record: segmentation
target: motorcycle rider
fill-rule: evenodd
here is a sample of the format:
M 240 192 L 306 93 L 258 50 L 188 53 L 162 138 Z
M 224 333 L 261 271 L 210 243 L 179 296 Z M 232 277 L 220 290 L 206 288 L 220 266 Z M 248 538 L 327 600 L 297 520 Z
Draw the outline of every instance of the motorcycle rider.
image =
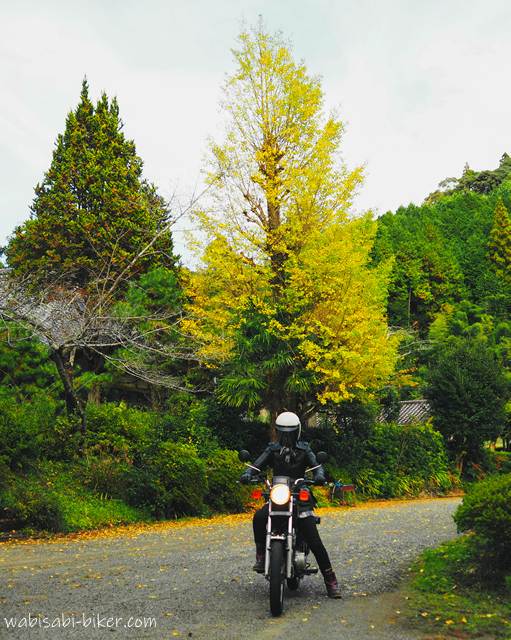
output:
M 267 466 L 272 466 L 274 475 L 284 475 L 296 479 L 304 477 L 306 468 L 318 466 L 315 454 L 308 444 L 300 439 L 301 431 L 301 424 L 297 415 L 287 411 L 280 414 L 276 420 L 277 442 L 269 444 L 260 456 L 254 461 L 253 466 L 260 470 Z M 323 576 L 328 596 L 332 598 L 342 598 L 341 592 L 327 552 L 319 535 L 313 510 L 315 500 L 311 494 L 309 502 L 300 502 L 297 523 L 297 527 L 317 560 L 319 568 Z M 260 573 L 264 573 L 266 529 L 269 505 L 267 504 L 254 514 L 253 523 L 254 538 L 256 546 L 256 561 L 253 570 Z M 320 465 L 314 471 L 314 481 L 320 485 L 326 481 L 324 468 Z M 258 473 L 256 469 L 248 468 L 240 477 L 241 483 L 247 483 Z

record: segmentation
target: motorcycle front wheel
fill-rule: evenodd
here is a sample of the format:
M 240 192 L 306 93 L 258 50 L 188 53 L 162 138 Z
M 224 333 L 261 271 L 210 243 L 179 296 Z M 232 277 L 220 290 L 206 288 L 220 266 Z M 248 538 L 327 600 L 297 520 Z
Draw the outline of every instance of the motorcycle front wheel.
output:
M 270 557 L 270 609 L 273 616 L 278 616 L 282 614 L 284 601 L 284 587 L 285 575 L 284 552 L 283 540 L 274 540 L 271 542 Z

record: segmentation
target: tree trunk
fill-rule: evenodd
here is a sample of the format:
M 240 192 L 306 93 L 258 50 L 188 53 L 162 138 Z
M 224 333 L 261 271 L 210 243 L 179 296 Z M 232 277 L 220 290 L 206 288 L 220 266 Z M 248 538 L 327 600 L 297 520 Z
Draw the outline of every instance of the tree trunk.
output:
M 163 397 L 159 389 L 154 385 L 150 385 L 150 403 L 152 411 L 161 412 L 163 405 Z
M 282 410 L 282 401 L 274 391 L 275 390 L 270 389 L 270 394 L 268 402 L 268 408 L 270 416 L 270 442 L 277 442 L 277 434 L 275 426 L 277 417 Z
M 104 357 L 96 353 L 89 353 L 87 350 L 81 351 L 79 363 L 83 370 L 91 371 L 96 374 L 100 373 L 103 369 L 104 365 Z M 92 382 L 92 383 L 87 396 L 87 401 L 98 406 L 101 402 L 101 396 L 102 390 L 100 381 Z
M 411 287 L 409 287 L 408 294 L 408 306 L 407 310 L 408 316 L 408 326 L 410 329 L 411 323 L 411 298 L 412 292 Z
M 276 204 L 268 200 L 267 205 L 268 233 L 267 233 L 266 250 L 270 258 L 272 275 L 270 280 L 270 284 L 272 288 L 274 300 L 278 301 L 281 296 L 282 290 L 285 285 L 285 272 L 284 267 L 287 257 L 286 252 L 282 250 L 281 224 L 280 207 Z
M 275 145 L 275 141 L 265 138 L 264 149 L 273 151 L 269 155 L 269 160 L 265 166 L 260 169 L 267 178 L 270 191 L 266 191 L 266 202 L 268 227 L 266 239 L 266 250 L 270 260 L 272 274 L 270 280 L 273 302 L 278 313 L 281 309 L 281 305 L 286 284 L 286 261 L 288 257 L 283 240 L 281 229 L 282 224 L 280 203 L 276 200 L 274 195 L 267 195 L 273 191 L 280 192 L 275 188 L 279 180 L 279 174 L 282 168 L 279 164 L 283 155 Z M 270 375 L 268 382 L 269 394 L 267 404 L 270 416 L 270 440 L 275 443 L 278 439 L 275 426 L 277 417 L 284 409 L 286 399 L 282 384 L 276 384 Z
M 101 404 L 101 387 L 99 383 L 93 383 L 90 388 L 88 394 L 87 402 L 97 405 Z
M 57 368 L 58 373 L 64 387 L 64 393 L 67 411 L 68 415 L 78 415 L 80 419 L 80 430 L 83 437 L 86 433 L 86 418 L 85 409 L 74 388 L 73 370 L 68 356 L 64 353 L 62 349 L 56 349 L 51 351 L 51 358 L 54 362 Z

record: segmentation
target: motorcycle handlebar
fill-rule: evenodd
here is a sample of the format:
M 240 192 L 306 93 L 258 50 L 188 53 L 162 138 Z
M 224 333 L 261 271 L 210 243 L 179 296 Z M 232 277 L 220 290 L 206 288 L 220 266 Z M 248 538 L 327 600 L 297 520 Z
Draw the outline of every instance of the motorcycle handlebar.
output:
M 298 484 L 306 485 L 310 486 L 314 485 L 321 486 L 328 484 L 327 480 L 318 482 L 313 479 L 298 478 L 293 484 L 293 488 Z M 249 484 L 255 484 L 264 483 L 268 485 L 270 484 L 267 478 L 260 476 L 255 476 L 249 479 Z M 241 483 L 238 479 L 235 483 Z
M 295 481 L 295 485 L 299 482 L 302 484 L 308 485 L 310 486 L 315 485 L 322 486 L 327 482 L 325 481 L 317 481 L 313 479 L 304 479 L 302 478 Z

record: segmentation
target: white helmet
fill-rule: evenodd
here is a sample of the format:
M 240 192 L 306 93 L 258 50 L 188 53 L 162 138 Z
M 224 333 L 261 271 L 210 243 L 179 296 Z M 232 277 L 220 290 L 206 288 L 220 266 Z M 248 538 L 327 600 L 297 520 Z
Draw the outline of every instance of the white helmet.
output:
M 295 413 L 286 411 L 278 415 L 276 419 L 276 429 L 278 434 L 279 442 L 284 446 L 294 446 L 299 439 L 301 434 L 301 423 L 299 418 Z

